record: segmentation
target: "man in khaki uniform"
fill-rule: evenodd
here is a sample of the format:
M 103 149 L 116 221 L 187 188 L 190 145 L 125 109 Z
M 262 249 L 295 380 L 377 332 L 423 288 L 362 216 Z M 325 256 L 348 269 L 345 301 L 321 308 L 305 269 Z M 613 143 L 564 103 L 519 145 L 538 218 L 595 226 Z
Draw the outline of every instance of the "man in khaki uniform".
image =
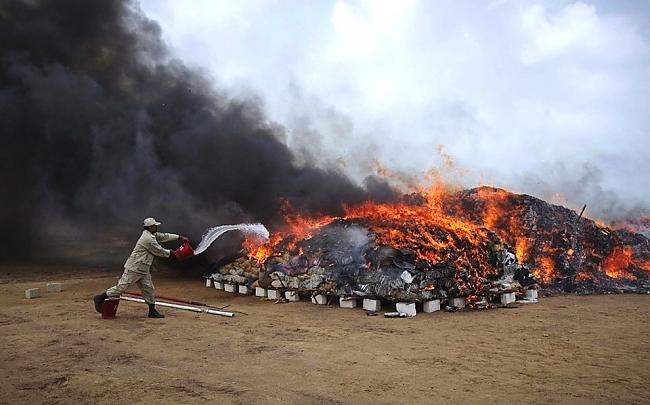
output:
M 124 265 L 124 272 L 116 285 L 110 288 L 105 292 L 94 297 L 95 308 L 98 312 L 102 313 L 102 304 L 104 299 L 118 297 L 128 289 L 132 284 L 136 284 L 142 292 L 142 297 L 149 306 L 149 311 L 148 316 L 151 318 L 165 318 L 155 308 L 155 289 L 151 277 L 150 270 L 155 256 L 162 257 L 169 257 L 173 254 L 171 250 L 163 248 L 160 243 L 181 239 L 182 240 L 187 240 L 187 238 L 174 234 L 157 232 L 157 228 L 160 223 L 153 218 L 146 218 L 143 222 L 144 229 L 131 254 Z

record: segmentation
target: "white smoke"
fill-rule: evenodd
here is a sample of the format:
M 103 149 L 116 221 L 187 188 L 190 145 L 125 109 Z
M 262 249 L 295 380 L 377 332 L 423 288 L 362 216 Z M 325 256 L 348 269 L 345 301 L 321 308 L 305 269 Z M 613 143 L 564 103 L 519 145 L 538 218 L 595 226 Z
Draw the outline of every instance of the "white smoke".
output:
M 166 39 L 183 59 L 204 67 L 233 92 L 260 94 L 271 118 L 287 128 L 289 144 L 323 166 L 340 165 L 357 180 L 369 173 L 375 160 L 392 170 L 417 174 L 441 163 L 436 148 L 441 144 L 459 166 L 469 170 L 463 185 L 492 184 L 548 198 L 548 193 L 564 193 L 568 205 L 579 206 L 586 202 L 592 210 L 606 216 L 612 206 L 619 212 L 648 208 L 650 195 L 646 173 L 650 172 L 650 117 L 646 111 L 650 101 L 650 14 L 647 2 L 564 1 L 543 3 L 524 1 L 355 1 L 342 0 L 327 2 L 241 2 L 194 1 L 184 6 L 176 2 L 144 1 L 144 12 L 160 22 Z M 599 172 L 586 181 L 585 173 Z

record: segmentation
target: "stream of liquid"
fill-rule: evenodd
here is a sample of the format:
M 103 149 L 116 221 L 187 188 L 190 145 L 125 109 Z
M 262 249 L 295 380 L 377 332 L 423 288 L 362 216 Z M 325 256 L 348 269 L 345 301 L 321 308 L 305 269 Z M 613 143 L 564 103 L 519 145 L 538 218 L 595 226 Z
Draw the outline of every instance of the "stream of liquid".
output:
M 214 241 L 227 232 L 232 231 L 240 231 L 247 234 L 252 234 L 264 239 L 269 239 L 269 232 L 263 224 L 259 223 L 254 224 L 223 225 L 210 228 L 203 234 L 201 241 L 194 251 L 194 255 L 197 255 L 205 251 Z

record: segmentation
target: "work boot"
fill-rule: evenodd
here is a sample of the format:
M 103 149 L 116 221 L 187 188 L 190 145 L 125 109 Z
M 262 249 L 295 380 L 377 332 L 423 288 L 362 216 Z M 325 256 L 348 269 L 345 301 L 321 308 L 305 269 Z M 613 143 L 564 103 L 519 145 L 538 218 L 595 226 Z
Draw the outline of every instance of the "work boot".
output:
M 108 298 L 107 294 L 104 291 L 104 293 L 94 296 L 94 304 L 95 308 L 98 313 L 103 313 L 102 308 L 104 300 Z
M 155 308 L 155 304 L 149 304 L 149 310 L 148 317 L 151 318 L 162 318 L 166 317 L 164 315 L 159 313 Z

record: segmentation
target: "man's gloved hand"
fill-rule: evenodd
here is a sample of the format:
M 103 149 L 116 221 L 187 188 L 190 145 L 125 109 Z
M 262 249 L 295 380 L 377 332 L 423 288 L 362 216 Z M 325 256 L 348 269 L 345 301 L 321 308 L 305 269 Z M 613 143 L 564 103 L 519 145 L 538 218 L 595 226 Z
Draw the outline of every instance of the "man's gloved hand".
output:
M 177 260 L 174 250 L 170 250 L 170 254 L 169 259 L 173 261 L 176 261 Z
M 188 238 L 184 236 L 180 236 L 180 239 L 184 242 L 189 242 L 189 238 Z

